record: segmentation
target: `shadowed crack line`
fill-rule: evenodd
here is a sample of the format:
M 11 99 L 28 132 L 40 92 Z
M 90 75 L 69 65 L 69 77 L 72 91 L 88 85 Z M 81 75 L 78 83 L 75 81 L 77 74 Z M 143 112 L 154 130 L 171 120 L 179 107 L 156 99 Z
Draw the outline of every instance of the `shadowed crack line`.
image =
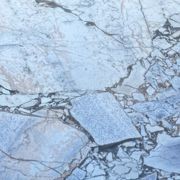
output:
M 119 34 L 110 33 L 104 30 L 98 26 L 97 25 L 95 22 L 89 21 L 82 19 L 79 15 L 75 13 L 71 10 L 53 1 L 43 0 L 34 0 L 39 4 L 43 3 L 49 7 L 54 8 L 61 8 L 64 12 L 69 13 L 77 17 L 80 21 L 85 23 L 86 26 L 91 26 L 95 27 L 105 34 L 105 35 L 109 36 L 119 43 L 123 45 L 124 47 L 124 42 L 122 38 L 121 39 L 121 40 L 118 39 L 113 36 L 117 35 Z

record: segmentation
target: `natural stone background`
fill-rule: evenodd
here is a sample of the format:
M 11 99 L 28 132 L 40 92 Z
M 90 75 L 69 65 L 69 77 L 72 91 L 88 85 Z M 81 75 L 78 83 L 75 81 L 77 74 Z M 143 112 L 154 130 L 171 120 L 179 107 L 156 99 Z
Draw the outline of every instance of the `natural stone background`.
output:
M 100 0 L 18 0 L 1 0 L 0 7 L 0 152 L 0 179 L 5 180 L 50 180 L 54 179 L 81 180 L 180 180 L 180 30 L 180 2 L 176 0 Z

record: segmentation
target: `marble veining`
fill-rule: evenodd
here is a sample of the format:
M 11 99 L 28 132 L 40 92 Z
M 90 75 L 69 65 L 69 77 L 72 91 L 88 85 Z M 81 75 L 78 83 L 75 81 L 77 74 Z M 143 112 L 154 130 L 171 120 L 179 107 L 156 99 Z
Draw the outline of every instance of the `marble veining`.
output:
M 0 7 L 0 152 L 0 179 L 5 180 L 56 180 L 180 180 L 180 58 L 180 2 L 176 0 L 84 0 L 1 0 Z

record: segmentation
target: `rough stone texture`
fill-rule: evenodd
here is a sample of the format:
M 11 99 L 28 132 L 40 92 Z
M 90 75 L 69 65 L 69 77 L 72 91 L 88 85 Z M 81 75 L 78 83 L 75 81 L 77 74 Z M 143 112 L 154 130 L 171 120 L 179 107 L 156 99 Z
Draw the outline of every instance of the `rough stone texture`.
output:
M 1 160 L 0 165 L 0 173 L 1 179 L 36 179 L 52 179 L 60 177 L 66 171 L 67 171 L 74 166 L 79 162 L 83 156 L 83 150 L 81 155 L 79 153 L 84 147 L 88 143 L 88 138 L 82 133 L 62 123 L 56 119 L 47 118 L 40 118 L 30 117 L 0 112 L 0 156 Z
M 180 151 L 180 137 L 175 137 L 173 138 L 166 135 L 159 135 L 158 140 L 158 146 L 153 150 L 151 152 L 149 156 L 145 158 L 144 162 L 149 166 L 157 168 L 170 172 L 174 172 L 179 173 L 180 171 L 180 155 L 179 157 Z
M 129 180 L 153 177 L 156 175 L 158 180 L 180 180 L 180 174 L 177 170 L 178 165 L 169 164 L 167 170 L 167 162 L 163 159 L 158 167 L 154 166 L 161 157 L 153 157 L 152 166 L 144 163 L 153 153 L 158 153 L 162 149 L 166 149 L 162 155 L 166 155 L 170 162 L 174 161 L 170 149 L 174 152 L 173 143 L 180 135 L 180 19 L 180 4 L 178 0 L 95 0 L 30 0 L 1 0 L 0 9 L 0 116 L 6 112 L 9 118 L 0 119 L 0 146 L 4 148 L 0 155 L 0 179 L 18 179 L 26 180 L 39 179 L 48 180 L 58 176 L 60 180 L 69 178 L 73 180 L 79 179 L 110 180 Z M 135 134 L 128 134 L 129 139 L 110 146 L 99 146 L 84 134 L 94 136 L 72 118 L 70 111 L 73 107 L 71 101 L 75 102 L 77 98 L 82 99 L 95 94 L 99 96 L 102 92 L 114 96 L 113 100 L 106 102 L 105 98 L 96 103 L 98 99 L 92 100 L 93 117 L 97 118 L 97 114 L 102 114 L 104 120 L 112 119 L 116 123 L 116 115 L 121 111 L 129 122 L 123 121 L 123 126 L 127 127 L 131 121 L 141 135 L 140 139 L 133 138 Z M 103 130 L 113 126 L 113 133 L 116 128 L 122 129 L 121 123 L 116 126 L 109 121 L 105 124 L 98 122 L 97 125 L 103 126 Z M 76 160 L 68 161 L 67 165 L 59 163 L 69 156 L 73 157 L 77 154 Z M 91 111 L 82 107 L 88 102 L 80 102 L 82 106 L 79 113 L 79 117 L 84 116 L 84 110 Z M 107 140 L 120 140 L 110 132 Z M 112 106 L 114 100 L 122 105 L 116 110 Z M 54 158 L 59 158 L 59 162 L 49 162 Z M 62 134 L 62 138 L 56 138 L 58 134 Z M 115 135 L 123 132 L 116 130 Z M 55 169 L 63 173 L 58 175 Z M 92 130 L 97 134 L 97 127 Z M 100 130 L 98 140 L 102 137 Z M 92 128 L 91 124 L 86 123 L 88 127 Z M 157 137 L 165 137 L 160 141 Z M 21 159 L 23 158 L 38 158 L 34 159 Z M 159 146 L 164 143 L 168 146 Z M 56 142 L 61 144 L 58 148 Z M 62 141 L 66 143 L 62 147 Z M 88 146 L 84 141 L 88 142 Z
M 106 145 L 116 143 L 125 140 L 135 138 L 139 138 L 140 136 L 138 132 L 132 123 L 130 118 L 125 113 L 120 105 L 110 93 L 98 93 L 100 94 L 96 94 L 86 95 L 82 97 L 73 100 L 72 103 L 73 108 L 71 109 L 71 113 L 72 115 L 81 125 L 83 127 L 91 134 L 95 141 L 98 145 Z

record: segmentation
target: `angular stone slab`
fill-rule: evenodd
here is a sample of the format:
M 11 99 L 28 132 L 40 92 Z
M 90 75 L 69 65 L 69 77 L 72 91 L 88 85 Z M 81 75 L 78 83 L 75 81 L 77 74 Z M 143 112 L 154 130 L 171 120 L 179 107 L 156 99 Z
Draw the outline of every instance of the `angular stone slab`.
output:
M 61 177 L 61 172 L 62 174 L 67 170 L 68 170 L 74 166 L 79 162 L 83 156 L 84 148 L 88 141 L 88 138 L 81 132 L 75 129 L 64 124 L 55 118 L 51 119 L 46 114 L 46 118 L 39 118 L 23 116 L 14 114 L 4 113 L 0 112 L 0 117 L 0 175 L 1 179 L 44 179 L 53 179 Z
M 173 138 L 169 136 L 163 134 L 158 136 L 158 143 L 157 147 L 153 150 L 151 152 L 149 156 L 144 159 L 144 164 L 145 164 L 152 167 L 164 170 L 165 171 L 179 173 L 180 171 L 180 137 L 175 137 Z
M 101 145 L 105 145 L 110 144 L 129 139 L 135 138 L 139 138 L 140 136 L 138 132 L 132 123 L 131 120 L 126 114 L 120 105 L 110 93 L 98 93 L 96 94 L 86 95 L 76 99 L 72 101 L 72 104 L 73 108 L 71 109 L 71 113 L 74 118 L 91 134 L 97 144 Z

